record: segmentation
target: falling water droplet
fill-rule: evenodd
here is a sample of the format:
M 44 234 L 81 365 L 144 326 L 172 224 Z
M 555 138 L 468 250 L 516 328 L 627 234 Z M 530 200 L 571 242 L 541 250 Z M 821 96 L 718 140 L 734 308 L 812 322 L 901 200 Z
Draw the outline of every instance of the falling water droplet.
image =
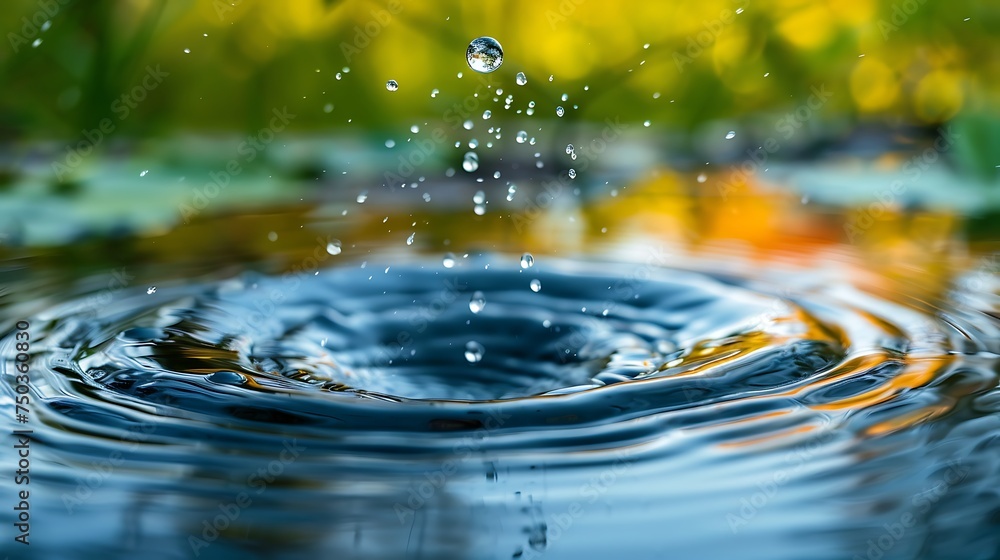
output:
M 481 190 L 476 192 L 473 198 L 473 202 L 477 204 L 483 204 L 485 201 L 485 195 L 484 191 Z
M 516 135 L 516 139 L 517 143 L 521 143 L 523 144 L 527 139 L 527 135 L 526 131 L 521 130 L 523 131 L 519 131 Z
M 575 149 L 573 144 L 567 144 L 566 149 L 566 154 L 569 155 L 574 153 Z
M 494 39 L 490 37 L 479 37 L 471 42 L 467 50 L 467 61 L 470 67 L 474 70 L 481 73 L 489 73 L 498 69 L 501 65 L 503 61 L 503 51 L 501 45 Z
M 576 169 L 570 169 L 568 170 L 568 174 L 569 178 L 574 179 L 576 178 L 577 174 L 575 170 Z
M 473 341 L 469 341 L 466 345 L 464 356 L 466 360 L 471 363 L 476 363 L 482 360 L 485 350 L 483 346 L 477 342 Z
M 485 110 L 483 114 L 483 119 L 486 120 L 490 119 L 491 115 L 492 117 L 492 112 L 489 110 Z
M 333 255 L 337 255 L 341 253 L 342 249 L 341 242 L 335 239 L 329 242 L 326 247 L 328 254 Z
M 408 245 L 412 245 L 414 241 L 415 236 L 415 232 L 414 232 L 410 234 L 411 235 L 407 238 L 406 243 Z
M 508 202 L 512 201 L 515 195 L 517 189 L 516 185 L 512 184 L 511 184 L 508 189 L 508 193 L 506 198 Z
M 464 170 L 471 173 L 478 169 L 479 165 L 478 155 L 474 152 L 467 152 L 464 156 L 462 166 Z
M 707 180 L 707 176 L 703 173 L 700 173 L 697 177 L 698 184 L 699 183 L 703 183 Z
M 154 286 L 152 286 L 147 289 L 147 295 L 151 295 L 156 292 L 156 287 Z
M 521 258 L 520 263 L 521 269 L 525 269 L 529 268 L 533 266 L 534 262 L 533 256 L 529 253 L 524 253 Z
M 486 302 L 485 295 L 480 291 L 475 291 L 472 295 L 469 303 L 469 307 L 472 313 L 477 314 L 481 312 L 485 308 Z
M 467 130 L 471 130 L 474 126 L 473 120 L 469 119 L 463 123 L 463 127 Z
M 557 106 L 556 111 L 557 116 L 559 117 L 563 117 L 565 112 L 564 108 L 561 106 Z
M 736 132 L 734 131 L 730 131 L 726 134 L 725 139 L 729 140 L 734 138 L 736 134 Z
M 393 92 L 397 91 L 399 86 L 398 85 L 397 81 L 393 80 L 388 80 L 386 84 L 386 88 L 388 91 Z
M 532 279 L 530 282 L 530 289 L 534 292 L 539 292 L 541 288 L 541 284 L 540 280 L 536 279 Z
M 364 192 L 359 193 L 356 199 L 357 203 L 362 204 L 360 203 L 364 203 L 367 199 L 368 195 L 367 191 L 362 191 Z
M 443 258 L 442 263 L 445 268 L 450 269 L 454 267 L 456 262 L 455 255 L 449 252 L 445 254 Z
M 516 76 L 516 81 L 517 85 L 522 86 L 526 85 L 527 81 L 526 75 L 522 72 L 518 72 Z
M 140 172 L 139 176 L 142 177 L 146 176 L 147 173 L 148 175 L 149 170 L 144 170 Z
M 391 149 L 392 148 L 395 146 L 395 142 L 393 139 L 389 139 L 385 141 L 385 145 L 386 147 Z

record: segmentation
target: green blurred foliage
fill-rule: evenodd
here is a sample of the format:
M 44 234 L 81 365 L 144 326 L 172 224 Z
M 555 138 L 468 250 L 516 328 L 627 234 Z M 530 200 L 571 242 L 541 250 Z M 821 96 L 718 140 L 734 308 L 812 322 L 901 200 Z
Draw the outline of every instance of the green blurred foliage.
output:
M 148 67 L 159 67 L 170 75 L 123 119 L 121 129 L 138 137 L 180 132 L 212 133 L 251 130 L 266 123 L 274 107 L 286 107 L 298 116 L 291 128 L 314 132 L 374 130 L 437 118 L 471 94 L 482 77 L 468 69 L 463 55 L 470 40 L 483 34 L 497 38 L 505 48 L 505 64 L 488 78 L 515 97 L 511 113 L 533 99 L 556 103 L 562 92 L 570 95 L 568 119 L 600 121 L 611 115 L 688 130 L 713 119 L 779 114 L 805 102 L 813 86 L 823 85 L 838 93 L 823 110 L 822 121 L 852 125 L 871 121 L 932 127 L 960 116 L 995 115 L 1000 95 L 1000 57 L 995 56 L 1000 4 L 975 0 L 704 0 L 679 2 L 574 0 L 391 1 L 382 0 L 7 0 L 0 21 L 6 44 L 0 51 L 3 93 L 0 97 L 0 134 L 7 139 L 72 138 L 114 113 L 113 104 L 141 84 Z M 528 86 L 514 85 L 518 70 L 529 75 Z M 399 92 L 385 91 L 388 78 L 399 81 Z M 995 125 L 979 134 L 996 137 Z

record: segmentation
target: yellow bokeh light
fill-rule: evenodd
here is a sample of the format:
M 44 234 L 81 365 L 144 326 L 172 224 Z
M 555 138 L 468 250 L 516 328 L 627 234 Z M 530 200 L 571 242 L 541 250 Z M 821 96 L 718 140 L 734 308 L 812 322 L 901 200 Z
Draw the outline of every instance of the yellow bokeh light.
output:
M 920 80 L 914 93 L 914 108 L 917 115 L 922 121 L 935 123 L 948 120 L 958 112 L 963 103 L 963 94 L 960 75 L 952 72 L 938 70 L 930 73 Z
M 896 100 L 899 94 L 899 85 L 897 77 L 894 71 L 884 63 L 876 59 L 869 57 L 861 60 L 855 67 L 850 76 L 850 87 L 851 93 L 859 109 L 863 111 L 878 111 L 890 107 Z

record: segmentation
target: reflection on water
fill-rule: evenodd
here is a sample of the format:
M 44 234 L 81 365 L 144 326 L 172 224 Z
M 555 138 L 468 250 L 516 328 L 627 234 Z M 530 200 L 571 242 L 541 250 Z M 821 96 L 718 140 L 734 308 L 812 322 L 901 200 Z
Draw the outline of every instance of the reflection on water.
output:
M 822 212 L 802 219 L 799 201 L 745 195 L 738 209 L 761 225 L 730 245 L 725 207 L 670 192 L 662 176 L 650 187 L 525 221 L 522 235 L 508 236 L 496 202 L 482 217 L 467 208 L 387 212 L 378 205 L 338 202 L 268 215 L 197 221 L 166 236 L 124 242 L 119 249 L 130 262 L 177 263 L 114 268 L 75 282 L 73 292 L 52 293 L 69 263 L 33 259 L 34 290 L 6 303 L 7 316 L 28 316 L 33 333 L 34 457 L 36 558 L 284 558 L 608 558 L 624 554 L 646 558 L 991 558 L 998 553 L 1000 395 L 997 388 L 997 279 L 990 261 L 955 256 L 934 268 L 931 258 L 873 229 L 868 247 L 842 245 L 822 233 L 836 229 Z M 942 219 L 928 215 L 906 226 L 934 231 Z M 4 363 L 4 400 L 13 399 L 14 372 Z M 903 260 L 924 269 L 916 276 L 898 268 Z M 9 334 L 0 343 L 6 356 L 13 341 Z M 697 211 L 697 224 L 679 225 Z M 937 247 L 953 247 L 945 234 Z

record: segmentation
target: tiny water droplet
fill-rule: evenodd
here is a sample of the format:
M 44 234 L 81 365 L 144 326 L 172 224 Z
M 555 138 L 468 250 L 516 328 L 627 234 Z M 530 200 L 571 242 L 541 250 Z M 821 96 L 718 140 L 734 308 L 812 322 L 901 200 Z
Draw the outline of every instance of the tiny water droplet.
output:
M 342 80 L 342 74 L 341 72 L 337 72 L 335 75 L 335 79 L 339 81 L 340 80 Z
M 521 143 L 523 144 L 527 139 L 527 135 L 526 131 L 521 130 L 523 131 L 519 131 L 516 135 L 516 139 L 517 143 Z
M 386 89 L 391 92 L 394 92 L 398 90 L 399 85 L 398 85 L 397 81 L 393 80 L 388 80 L 386 84 Z
M 156 292 L 156 287 L 154 286 L 152 286 L 147 289 L 147 295 L 151 295 Z
M 463 124 L 463 127 L 467 130 L 471 130 L 474 126 L 473 120 L 469 119 L 470 120 L 466 120 Z
M 191 52 L 189 48 L 186 48 L 182 50 L 186 54 L 190 54 L 190 52 Z
M 470 173 L 475 171 L 478 169 L 479 165 L 478 155 L 474 152 L 467 152 L 464 156 L 462 166 L 465 171 Z
M 573 144 L 567 144 L 566 149 L 566 154 L 569 155 L 574 153 L 575 149 Z
M 470 311 L 475 314 L 479 313 L 485 308 L 486 302 L 485 295 L 480 291 L 475 291 L 472 295 L 469 304 Z
M 456 263 L 455 255 L 449 252 L 445 254 L 443 258 L 442 263 L 445 268 L 450 269 L 454 267 Z
M 536 279 L 532 279 L 530 282 L 530 289 L 534 292 L 539 292 L 541 288 L 541 284 L 540 280 Z
M 484 191 L 481 190 L 476 192 L 473 198 L 474 203 L 479 204 L 483 204 L 485 201 L 485 195 Z
M 415 134 L 419 133 L 419 125 L 415 124 L 413 125 L 411 125 L 410 129 L 411 133 Z
M 480 216 L 485 215 L 486 211 L 486 206 L 483 204 L 476 204 L 474 207 L 474 212 L 475 214 Z
M 395 146 L 395 142 L 393 139 L 389 139 L 385 141 L 385 146 L 388 148 L 392 148 Z
M 564 108 L 561 106 L 557 106 L 556 111 L 557 116 L 559 117 L 563 117 L 565 112 Z
M 490 119 L 492 115 L 492 112 L 489 110 L 485 110 L 483 114 L 483 119 L 486 120 Z
M 516 76 L 516 81 L 517 85 L 522 86 L 526 85 L 527 81 L 526 75 L 522 72 L 518 72 Z
M 576 178 L 577 174 L 575 170 L 575 169 L 570 168 L 572 169 L 569 169 L 568 174 L 569 178 L 574 179 Z
M 503 51 L 501 45 L 493 38 L 484 36 L 473 40 L 470 44 L 467 50 L 467 61 L 469 66 L 474 70 L 481 73 L 490 73 L 498 69 L 501 65 L 503 61 Z
M 412 232 L 408 238 L 407 237 L 406 244 L 408 245 L 412 245 L 414 241 L 415 235 L 415 231 L 413 234 Z
M 146 176 L 147 173 L 148 175 L 149 170 L 144 170 L 140 172 L 139 176 L 142 177 Z
M 333 239 L 327 244 L 326 249 L 329 255 L 339 255 L 342 251 L 342 246 L 340 240 Z
M 520 265 L 522 269 L 526 269 L 532 267 L 534 263 L 534 257 L 529 253 L 525 253 L 521 256 Z
M 736 132 L 734 131 L 730 131 L 726 134 L 725 139 L 729 140 L 734 138 L 736 134 Z
M 466 345 L 464 356 L 466 360 L 471 363 L 476 363 L 482 360 L 485 350 L 483 346 L 477 342 L 473 341 L 469 341 Z
M 707 178 L 706 174 L 702 173 L 700 173 L 697 177 L 697 182 L 700 183 L 704 183 L 707 179 Z

